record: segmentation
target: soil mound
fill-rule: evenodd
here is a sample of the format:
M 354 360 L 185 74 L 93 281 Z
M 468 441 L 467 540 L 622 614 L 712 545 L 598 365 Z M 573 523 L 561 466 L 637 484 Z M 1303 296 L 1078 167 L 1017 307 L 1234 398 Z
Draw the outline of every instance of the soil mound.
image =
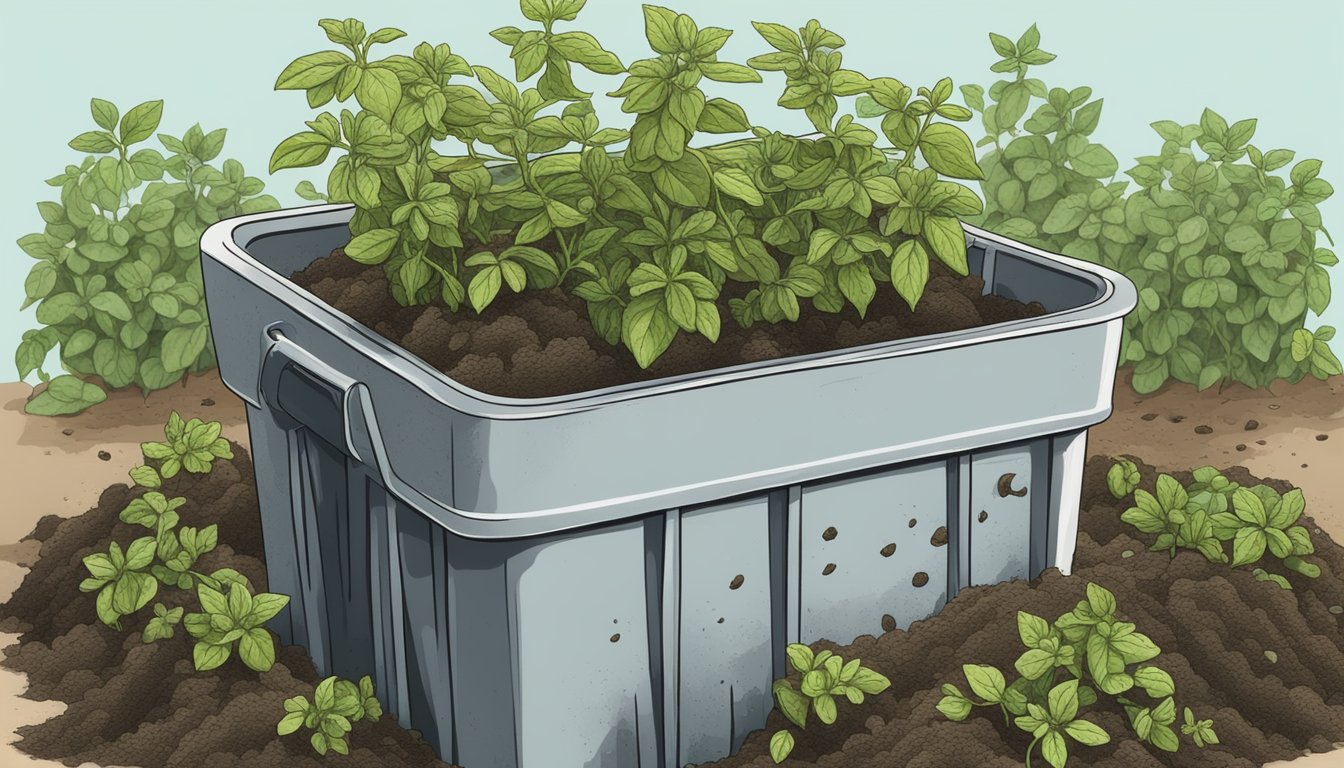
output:
M 315 768 L 326 765 L 412 767 L 445 766 L 416 733 L 403 730 L 387 714 L 376 723 L 359 722 L 350 736 L 351 755 L 318 757 L 307 742 L 307 731 L 280 738 L 274 732 L 286 698 L 301 694 L 310 697 L 319 677 L 304 649 L 294 646 L 279 649 L 275 666 L 268 673 L 253 673 L 234 657 L 219 670 L 197 673 L 191 663 L 191 639 L 179 624 L 173 638 L 145 645 L 139 635 L 150 612 L 125 619 L 123 632 L 104 625 L 95 618 L 95 593 L 81 593 L 77 585 L 87 575 L 81 559 L 115 540 L 124 545 L 148 531 L 119 521 L 120 510 L 143 490 L 119 485 L 105 489 L 96 507 L 73 519 L 44 518 L 29 537 L 42 542 L 39 558 L 13 597 L 0 608 L 3 629 L 22 633 L 20 643 L 5 649 L 4 666 L 28 676 L 27 699 L 66 701 L 67 711 L 41 724 L 21 728 L 18 747 L 34 756 L 74 765 L 85 762 L 163 768 Z M 185 497 L 182 526 L 219 525 L 221 545 L 198 562 L 204 572 L 227 566 L 245 574 L 259 592 L 266 589 L 259 512 L 250 457 L 242 447 L 233 444 L 233 461 L 216 460 L 209 475 L 181 474 L 165 482 L 164 495 Z M 194 600 L 184 591 L 161 586 L 156 600 L 170 608 L 182 605 L 194 610 Z
M 993 664 L 1009 673 L 1021 650 L 1014 617 L 1019 608 L 1052 620 L 1084 598 L 1085 584 L 1092 580 L 1116 593 L 1119 615 L 1150 636 L 1163 652 L 1155 662 L 1175 678 L 1177 707 L 1191 707 L 1199 718 L 1212 718 L 1221 744 L 1200 750 L 1182 736 L 1179 752 L 1170 755 L 1142 744 L 1133 733 L 1122 708 L 1096 704 L 1087 716 L 1111 734 L 1111 743 L 1096 748 L 1069 744 L 1069 765 L 1114 768 L 1185 766 L 1192 768 L 1251 768 L 1301 755 L 1306 750 L 1325 752 L 1344 737 L 1344 551 L 1306 517 L 1301 521 L 1313 535 L 1321 577 L 1309 580 L 1276 565 L 1260 564 L 1290 579 L 1292 592 L 1255 579 L 1248 568 L 1234 570 L 1184 550 L 1172 560 L 1165 552 L 1149 553 L 1138 532 L 1118 519 L 1128 504 L 1114 499 L 1106 488 L 1107 458 L 1092 458 L 1086 468 L 1078 544 L 1071 576 L 1051 570 L 1038 579 L 963 590 L 939 615 L 876 638 L 867 635 L 847 646 L 819 643 L 848 660 L 856 657 L 892 680 L 892 688 L 856 707 L 841 701 L 838 721 L 828 728 L 813 721 L 805 731 L 793 730 L 798 742 L 786 766 L 829 768 L 1020 768 L 1031 736 L 1005 723 L 997 711 L 978 707 L 966 722 L 950 722 L 936 710 L 941 684 L 950 682 L 968 690 L 960 671 L 963 663 Z M 709 764 L 719 768 L 770 768 L 769 737 L 788 722 L 776 710 L 764 731 L 753 732 L 737 756 Z M 1245 486 L 1264 482 L 1282 493 L 1290 488 L 1282 482 L 1258 480 L 1238 466 L 1224 474 Z M 1140 463 L 1147 490 L 1152 491 L 1157 471 Z M 1191 482 L 1188 474 L 1173 473 L 1183 483 Z M 1046 764 L 1038 750 L 1032 764 Z

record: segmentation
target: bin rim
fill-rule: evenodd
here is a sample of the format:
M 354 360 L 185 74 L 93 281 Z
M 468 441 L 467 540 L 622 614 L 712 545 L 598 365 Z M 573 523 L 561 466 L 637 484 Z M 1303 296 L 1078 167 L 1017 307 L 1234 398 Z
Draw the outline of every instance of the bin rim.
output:
M 1078 306 L 1028 318 L 942 333 L 762 361 L 555 396 L 522 399 L 483 392 L 456 381 L 400 346 L 324 301 L 249 254 L 248 249 L 262 239 L 345 225 L 354 214 L 355 205 L 342 203 L 289 208 L 225 219 L 208 227 L 199 241 L 202 254 L 289 304 L 320 325 L 341 327 L 375 349 L 380 364 L 393 365 L 413 384 L 462 413 L 489 419 L 519 419 L 546 418 L 691 389 L 727 385 L 743 380 L 819 368 L 853 365 L 1102 324 L 1125 317 L 1137 304 L 1137 289 L 1127 277 L 1107 267 L 1054 253 L 963 223 L 969 245 L 1006 252 L 1035 266 L 1090 283 L 1096 291 L 1095 299 Z

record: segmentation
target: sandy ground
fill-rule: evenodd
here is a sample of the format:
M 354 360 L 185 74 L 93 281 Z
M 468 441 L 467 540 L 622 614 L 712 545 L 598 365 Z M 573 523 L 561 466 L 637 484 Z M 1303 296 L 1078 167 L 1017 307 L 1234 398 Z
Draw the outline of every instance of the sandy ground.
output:
M 1344 377 L 1331 382 L 1307 381 L 1291 386 L 1280 384 L 1271 393 L 1232 387 L 1223 392 L 1197 393 L 1183 386 L 1147 396 L 1136 395 L 1124 381 L 1117 384 L 1114 416 L 1090 432 L 1089 453 L 1096 455 L 1136 454 L 1155 466 L 1182 467 L 1245 465 L 1253 474 L 1284 479 L 1305 489 L 1310 514 L 1340 542 L 1344 535 Z M 26 416 L 21 408 L 31 389 L 22 383 L 0 384 L 0 463 L 8 476 L 22 479 L 6 488 L 12 496 L 0 521 L 0 602 L 10 597 L 37 551 L 33 543 L 20 541 L 43 515 L 78 515 L 94 504 L 102 488 L 127 480 L 126 471 L 140 462 L 139 442 L 158 438 L 169 411 L 223 422 L 225 435 L 246 445 L 246 426 L 242 404 L 212 374 L 144 399 L 133 393 L 116 394 L 90 412 L 72 417 L 44 418 Z M 38 766 L 57 768 L 61 764 L 30 758 L 13 747 L 17 727 L 40 722 L 61 712 L 63 704 L 21 699 L 26 683 L 20 675 L 0 669 L 0 766 Z M 1276 768 L 1344 768 L 1344 745 L 1337 751 L 1271 764 Z M 12 643 L 16 636 L 0 633 L 0 646 Z

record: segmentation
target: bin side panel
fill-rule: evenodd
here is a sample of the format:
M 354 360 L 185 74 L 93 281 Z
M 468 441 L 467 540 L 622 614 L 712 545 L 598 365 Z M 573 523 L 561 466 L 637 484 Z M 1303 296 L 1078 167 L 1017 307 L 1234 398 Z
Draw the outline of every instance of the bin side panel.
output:
M 801 642 L 809 643 L 824 637 L 843 644 L 862 634 L 881 635 L 884 615 L 890 615 L 901 628 L 938 611 L 946 601 L 948 584 L 946 530 L 949 511 L 947 460 L 936 461 L 804 486 L 801 499 L 800 554 L 802 611 Z M 941 532 L 942 545 L 934 542 L 940 528 Z
M 970 585 L 992 584 L 1011 579 L 1030 577 L 1030 561 L 1032 505 L 1034 495 L 1048 493 L 1048 488 L 1034 487 L 1032 471 L 1032 452 L 1029 443 L 973 453 L 970 464 L 971 518 L 969 522 L 970 560 Z
M 737 750 L 749 732 L 763 727 L 771 705 L 771 686 L 774 671 L 773 648 L 770 497 L 761 496 L 681 512 L 680 647 L 676 662 L 679 670 L 679 765 L 712 761 Z
M 1047 530 L 1047 553 L 1045 567 L 1057 567 L 1066 575 L 1070 573 L 1076 543 L 1083 471 L 1086 455 L 1087 430 L 1057 436 L 1051 440 L 1051 475 L 1052 510 Z
M 292 504 L 292 492 L 289 433 L 277 424 L 270 410 L 249 406 L 246 410 L 249 430 L 249 445 L 252 456 L 260 512 L 264 554 L 266 559 L 268 588 L 274 593 L 290 595 L 290 603 L 268 624 L 284 644 L 308 645 L 305 618 L 306 595 L 300 586 L 301 559 L 295 525 L 295 510 Z
M 347 455 L 306 429 L 296 431 L 296 437 L 302 440 L 313 503 L 311 510 L 316 528 L 324 590 L 326 658 L 322 673 L 356 681 L 373 673 L 372 652 L 373 635 L 370 594 L 370 552 L 368 546 L 369 515 L 366 476 Z
M 398 505 L 395 511 L 402 597 L 401 614 L 403 627 L 406 685 L 404 697 L 409 709 L 409 721 L 446 760 L 455 753 L 453 718 L 455 712 L 452 683 L 454 677 L 447 645 L 450 629 L 447 618 L 450 607 L 446 594 L 445 532 L 430 520 L 409 507 Z M 398 713 L 401 719 L 407 719 L 406 713 Z
M 384 710 L 394 716 L 403 728 L 410 728 L 409 705 L 406 697 L 404 594 L 402 589 L 396 501 L 366 473 L 368 485 L 370 576 L 371 610 L 374 626 L 373 641 L 374 677 L 375 689 Z
M 515 691 L 519 766 L 582 766 L 586 768 L 656 767 L 658 763 L 657 721 L 649 656 L 648 613 L 660 608 L 646 603 L 643 520 L 582 532 L 550 537 L 510 557 L 507 566 L 508 616 L 517 667 Z M 463 765 L 477 765 L 463 756 Z

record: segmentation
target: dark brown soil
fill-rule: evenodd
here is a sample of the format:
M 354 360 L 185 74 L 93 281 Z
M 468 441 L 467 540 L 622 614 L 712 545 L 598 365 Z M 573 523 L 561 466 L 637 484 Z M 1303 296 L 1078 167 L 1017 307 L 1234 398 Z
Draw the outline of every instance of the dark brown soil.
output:
M 1118 520 L 1124 506 L 1106 491 L 1107 460 L 1094 457 L 1087 466 L 1078 545 L 1071 577 L 1052 569 L 1032 582 L 1017 581 L 962 591 L 938 616 L 876 638 L 867 635 L 842 648 L 824 640 L 813 647 L 834 650 L 846 660 L 855 657 L 892 679 L 892 688 L 857 707 L 842 700 L 838 722 L 829 728 L 812 720 L 805 732 L 792 729 L 799 742 L 784 766 L 831 768 L 1020 768 L 1030 736 L 1005 724 L 997 712 L 977 708 L 966 722 L 951 723 L 935 710 L 942 682 L 967 687 L 959 669 L 963 663 L 993 664 L 1013 675 L 1012 664 L 1021 650 L 1014 615 L 1020 609 L 1053 619 L 1082 600 L 1088 580 L 1114 591 L 1121 615 L 1163 648 L 1157 663 L 1175 678 L 1177 707 L 1190 706 L 1200 718 L 1212 718 L 1222 744 L 1199 750 L 1184 736 L 1178 753 L 1168 754 L 1144 746 L 1133 734 L 1121 707 L 1096 704 L 1088 716 L 1112 735 L 1110 744 L 1088 749 L 1070 742 L 1069 765 L 1114 768 L 1185 766 L 1196 768 L 1248 768 L 1301 755 L 1305 749 L 1324 753 L 1344 736 L 1344 550 L 1303 517 L 1317 547 L 1321 576 L 1313 581 L 1267 564 L 1266 569 L 1286 575 L 1295 586 L 1292 592 L 1255 579 L 1249 570 L 1211 564 L 1198 553 L 1183 551 L 1174 559 L 1148 551 L 1138 532 Z M 776 710 L 764 730 L 752 734 L 737 756 L 710 764 L 718 768 L 770 768 L 769 737 L 788 723 Z M 1236 467 L 1227 476 L 1244 484 L 1258 482 Z M 1140 463 L 1147 488 L 1152 489 L 1155 470 Z M 1032 764 L 1046 764 L 1037 751 Z M 1282 492 L 1287 484 L 1267 481 Z
M 190 639 L 179 624 L 174 637 L 146 646 L 139 637 L 150 611 L 123 620 L 124 632 L 113 629 L 96 620 L 94 593 L 81 593 L 77 587 L 86 574 L 81 559 L 114 539 L 124 545 L 147 531 L 118 521 L 118 513 L 139 492 L 122 484 L 105 489 L 96 507 L 76 518 L 43 517 L 29 538 L 42 542 L 39 558 L 13 597 L 0 608 L 3 629 L 22 633 L 20 643 L 5 649 L 4 666 L 28 676 L 27 699 L 66 701 L 66 712 L 41 724 L 20 729 L 19 748 L 35 756 L 74 765 L 84 762 L 163 768 L 316 768 L 323 765 L 360 766 L 444 766 L 417 734 L 400 729 L 389 715 L 374 723 L 358 722 L 349 738 L 352 755 L 318 758 L 307 742 L 308 731 L 280 738 L 274 732 L 286 698 L 302 694 L 310 697 L 319 678 L 303 648 L 281 647 L 276 665 L 266 674 L 251 672 L 234 657 L 217 671 L 199 674 L 192 666 Z M 226 565 L 244 573 L 259 591 L 267 586 L 251 460 L 241 446 L 233 445 L 234 461 L 217 460 L 209 476 L 182 474 L 166 483 L 165 494 L 188 499 L 180 511 L 183 525 L 219 524 L 221 545 L 199 563 L 206 572 Z M 157 599 L 169 607 L 193 605 L 187 592 L 161 586 Z
M 963 723 L 950 723 L 935 711 L 941 682 L 959 683 L 962 663 L 989 663 L 1009 670 L 1020 649 L 1013 619 L 1018 608 L 1052 618 L 1072 608 L 1092 580 L 1114 591 L 1122 614 L 1164 649 L 1158 662 L 1177 682 L 1177 703 L 1213 720 L 1222 745 L 1198 751 L 1185 739 L 1175 756 L 1145 748 L 1132 734 L 1121 710 L 1098 703 L 1087 715 L 1113 736 L 1108 746 L 1071 749 L 1070 766 L 1249 768 L 1344 742 L 1344 551 L 1304 517 L 1317 547 L 1321 578 L 1309 580 L 1269 564 L 1267 570 L 1286 574 L 1296 587 L 1290 592 L 1190 553 L 1149 553 L 1136 532 L 1118 520 L 1122 507 L 1105 488 L 1106 460 L 1094 458 L 1087 467 L 1077 552 L 1072 577 L 1050 570 L 1039 579 L 964 590 L 936 617 L 840 648 L 826 641 L 816 644 L 862 660 L 893 680 L 893 688 L 857 707 L 842 702 L 838 723 L 795 733 L 799 742 L 787 765 L 825 767 L 1008 768 L 1021 765 L 1028 738 L 983 709 Z M 128 619 L 121 633 L 94 620 L 94 595 L 78 592 L 83 557 L 111 539 L 127 542 L 144 530 L 121 524 L 115 516 L 137 492 L 120 484 L 105 491 L 96 507 L 78 518 L 44 517 L 29 538 L 42 542 L 40 558 L 9 602 L 0 607 L 0 628 L 21 633 L 21 643 L 5 650 L 4 666 L 29 676 L 28 699 L 66 701 L 66 712 L 42 724 L 23 728 L 18 746 L 33 755 L 74 765 L 85 761 L 159 768 L 247 768 L 344 766 L 444 766 L 415 732 L 401 731 L 390 718 L 355 725 L 349 757 L 315 757 L 302 734 L 280 738 L 273 733 L 286 697 L 310 693 L 318 678 L 304 650 L 285 646 L 270 673 L 254 674 L 234 660 L 212 674 L 193 671 L 186 634 L 145 646 L 137 636 L 145 618 Z M 185 496 L 184 525 L 219 523 L 224 543 L 201 564 L 207 570 L 229 564 L 264 589 L 266 581 L 250 459 L 235 445 L 236 460 L 218 461 L 209 476 L 184 475 L 171 481 L 165 493 Z M 768 736 L 786 723 L 776 711 L 765 730 L 751 735 L 739 755 L 713 764 L 722 768 L 769 768 Z M 185 593 L 163 589 L 159 600 L 170 606 L 186 604 Z M 1239 467 L 1226 474 L 1245 485 L 1257 482 Z M 1149 489 L 1156 472 L 1140 462 Z M 894 618 L 882 616 L 883 627 L 894 628 Z
M 640 369 L 626 348 L 609 346 L 592 328 L 584 301 L 558 289 L 513 294 L 506 290 L 479 317 L 467 309 L 454 316 L 444 305 L 401 306 L 392 298 L 382 266 L 365 266 L 346 258 L 339 249 L 292 276 L 294 282 L 459 382 L 484 393 L 521 398 L 555 396 L 755 362 L 966 329 L 1045 314 L 1044 307 L 994 296 L 982 296 L 983 282 L 979 277 L 959 277 L 938 263 L 931 264 L 930 280 L 917 312 L 913 314 L 893 290 L 879 290 L 863 321 L 851 306 L 838 315 L 805 310 L 798 323 L 760 324 L 744 330 L 723 311 L 722 332 L 714 344 L 701 335 L 682 333 L 649 369 Z

